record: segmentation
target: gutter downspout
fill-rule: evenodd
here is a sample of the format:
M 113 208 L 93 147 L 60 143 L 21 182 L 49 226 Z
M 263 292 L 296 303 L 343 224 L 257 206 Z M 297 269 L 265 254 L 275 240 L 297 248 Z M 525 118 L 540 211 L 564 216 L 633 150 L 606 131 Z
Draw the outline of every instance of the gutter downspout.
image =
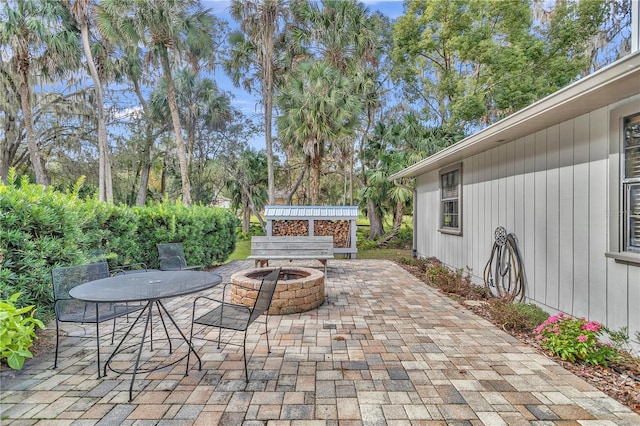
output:
M 412 192 L 413 202 L 413 219 L 412 217 L 413 225 L 412 252 L 412 256 L 414 259 L 417 258 L 417 236 L 416 232 L 417 220 L 417 209 L 416 204 L 417 196 L 417 192 L 415 188 L 411 188 L 405 185 L 400 183 L 394 178 L 393 182 L 395 186 L 406 189 Z

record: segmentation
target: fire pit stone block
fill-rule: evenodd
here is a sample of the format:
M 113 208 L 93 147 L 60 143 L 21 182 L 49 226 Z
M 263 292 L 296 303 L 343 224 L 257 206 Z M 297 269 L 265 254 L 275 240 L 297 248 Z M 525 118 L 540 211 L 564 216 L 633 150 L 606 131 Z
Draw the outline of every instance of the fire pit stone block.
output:
M 324 304 L 325 293 L 323 272 L 313 268 L 293 267 L 283 267 L 281 273 L 269 311 L 269 315 L 282 315 L 305 312 L 316 308 Z M 272 268 L 253 268 L 246 270 L 238 271 L 231 276 L 231 301 L 235 303 L 244 304 L 248 306 L 253 306 L 262 278 L 274 269 Z M 248 287 L 256 290 L 247 290 L 241 287 Z

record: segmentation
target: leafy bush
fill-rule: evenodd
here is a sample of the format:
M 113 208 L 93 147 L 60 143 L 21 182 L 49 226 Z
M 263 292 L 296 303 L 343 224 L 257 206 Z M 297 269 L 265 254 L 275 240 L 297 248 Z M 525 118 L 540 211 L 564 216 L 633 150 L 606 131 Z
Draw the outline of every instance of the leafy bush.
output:
M 368 239 L 364 238 L 358 238 L 356 243 L 359 250 L 373 250 L 377 248 L 378 248 L 378 242 L 375 240 Z
M 608 365 L 608 361 L 614 360 L 618 352 L 612 346 L 599 342 L 598 337 L 607 330 L 600 324 L 594 321 L 588 322 L 583 318 L 579 319 L 559 313 L 558 315 L 551 316 L 535 329 L 536 338 L 543 347 L 564 360 L 574 362 L 580 360 L 593 365 Z
M 33 306 L 29 306 L 17 309 L 15 305 L 21 293 L 16 293 L 6 300 L 0 300 L 0 360 L 6 359 L 9 366 L 13 369 L 21 370 L 24 364 L 25 358 L 32 358 L 32 354 L 29 350 L 36 336 L 35 331 L 36 325 L 44 330 L 44 324 L 33 316 L 34 312 Z M 25 316 L 28 312 L 29 316 Z
M 0 254 L 4 259 L 0 263 L 0 297 L 6 297 L 20 291 L 20 295 L 17 305 L 37 305 L 40 316 L 52 312 L 53 298 L 49 270 L 54 266 L 84 263 L 95 235 L 84 231 L 86 222 L 93 219 L 91 215 L 81 209 L 82 201 L 77 198 L 77 191 L 82 183 L 81 180 L 72 191 L 65 193 L 55 191 L 50 187 L 46 188 L 30 184 L 26 177 L 17 182 L 15 173 L 11 171 L 8 178 L 9 185 L 0 185 Z
M 9 173 L 7 185 L 0 184 L 0 298 L 20 292 L 18 304 L 22 306 L 33 305 L 37 307 L 37 317 L 46 321 L 53 316 L 53 298 L 50 271 L 54 267 L 75 265 L 96 261 L 96 251 L 102 252 L 112 268 L 124 264 L 144 263 L 151 268 L 157 268 L 159 264 L 156 243 L 183 242 L 188 262 L 208 267 L 224 262 L 235 248 L 237 219 L 229 210 L 200 206 L 186 207 L 180 204 L 162 204 L 133 208 L 100 202 L 93 198 L 82 200 L 79 196 L 83 180 L 79 181 L 70 191 L 63 192 L 33 184 L 25 177 L 18 181 L 13 170 Z
M 485 299 L 489 296 L 486 290 L 483 286 L 479 286 L 472 283 L 469 270 L 465 275 L 462 270 L 452 271 L 435 258 L 430 258 L 426 267 L 425 275 L 427 282 L 434 285 L 444 292 L 453 295 L 472 300 Z
M 488 310 L 491 317 L 494 322 L 502 327 L 506 330 L 521 332 L 531 330 L 541 323 L 546 320 L 549 316 L 543 309 L 534 304 L 513 303 L 510 299 L 502 298 L 495 298 L 489 300 Z
M 200 206 L 192 206 L 188 208 L 180 204 L 162 204 L 153 206 L 138 207 L 133 209 L 139 220 L 137 240 L 140 244 L 140 252 L 144 254 L 143 261 L 150 267 L 158 269 L 159 265 L 156 244 L 161 243 L 182 242 L 184 247 L 185 255 L 189 264 L 211 266 L 224 262 L 235 249 L 236 239 L 235 230 L 239 223 L 238 219 L 225 209 Z

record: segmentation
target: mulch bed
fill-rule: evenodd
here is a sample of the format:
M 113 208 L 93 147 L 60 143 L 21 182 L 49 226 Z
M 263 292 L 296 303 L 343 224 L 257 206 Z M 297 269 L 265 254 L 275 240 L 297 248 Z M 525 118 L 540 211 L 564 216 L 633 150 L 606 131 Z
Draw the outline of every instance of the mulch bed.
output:
M 543 349 L 535 339 L 533 333 L 521 333 L 504 330 L 522 342 L 533 347 L 540 353 L 550 358 L 569 371 L 580 377 L 604 393 L 640 414 L 640 359 L 610 363 L 608 367 L 587 365 L 589 364 L 567 362 Z M 491 322 L 493 321 L 485 306 L 481 304 L 466 305 L 464 306 Z M 427 284 L 424 273 L 419 267 L 412 265 L 405 265 L 399 263 L 399 265 Z

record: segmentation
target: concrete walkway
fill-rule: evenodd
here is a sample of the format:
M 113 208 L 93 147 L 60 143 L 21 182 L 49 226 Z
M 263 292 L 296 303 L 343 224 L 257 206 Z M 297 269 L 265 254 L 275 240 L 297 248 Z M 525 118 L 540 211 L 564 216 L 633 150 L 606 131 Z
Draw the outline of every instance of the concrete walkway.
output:
M 232 345 L 219 350 L 213 345 L 196 344 L 204 362 L 202 372 L 193 366 L 185 378 L 185 361 L 155 372 L 138 374 L 134 387 L 134 401 L 127 401 L 131 375 L 110 372 L 106 378 L 97 379 L 95 339 L 67 338 L 63 343 L 59 368 L 53 371 L 53 353 L 28 362 L 22 372 L 4 372 L 1 377 L 1 425 L 262 425 L 412 425 L 640 425 L 640 417 L 560 366 L 429 287 L 390 261 L 370 260 L 330 260 L 326 286 L 327 302 L 316 311 L 269 318 L 272 353 L 267 355 L 265 336 L 252 329 L 249 346 L 251 382 L 244 384 L 241 349 Z M 165 303 L 183 330 L 188 332 L 193 296 L 172 300 Z M 165 341 L 154 342 L 154 352 L 146 350 L 145 368 L 187 353 L 183 343 L 169 357 Z M 227 279 L 235 271 L 253 266 L 247 261 L 235 261 L 217 270 Z M 164 336 L 159 320 L 155 323 L 154 338 Z M 103 360 L 113 347 L 105 336 Z M 112 363 L 121 367 L 132 361 L 124 359 Z

